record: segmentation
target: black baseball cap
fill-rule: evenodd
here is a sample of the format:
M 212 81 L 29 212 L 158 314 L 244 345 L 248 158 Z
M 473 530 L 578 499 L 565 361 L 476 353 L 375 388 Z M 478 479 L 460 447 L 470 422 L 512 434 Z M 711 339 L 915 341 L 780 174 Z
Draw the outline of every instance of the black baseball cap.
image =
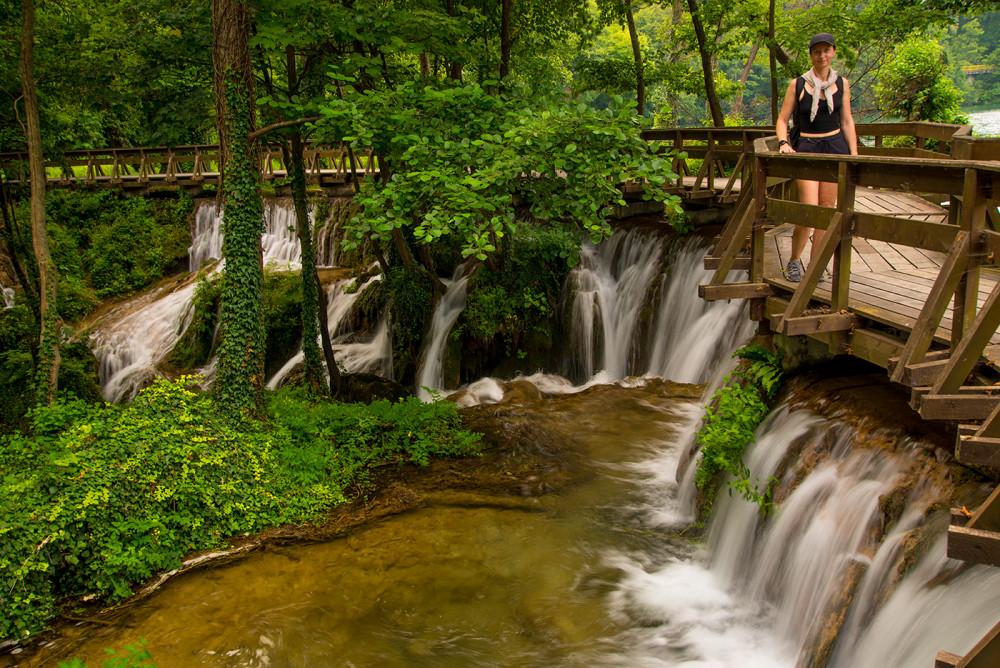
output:
M 834 36 L 828 33 L 819 33 L 812 38 L 809 45 L 810 50 L 817 44 L 822 43 L 826 43 L 832 46 L 836 47 Z

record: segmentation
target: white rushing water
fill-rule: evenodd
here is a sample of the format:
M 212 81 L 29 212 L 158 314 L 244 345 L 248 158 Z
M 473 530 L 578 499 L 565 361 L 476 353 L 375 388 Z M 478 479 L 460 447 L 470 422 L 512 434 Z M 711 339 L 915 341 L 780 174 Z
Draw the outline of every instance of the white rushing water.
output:
M 15 304 L 15 292 L 13 288 L 2 286 L 4 285 L 0 284 L 0 292 L 2 292 L 3 299 L 4 309 L 12 308 Z
M 192 302 L 194 284 L 192 280 L 182 288 L 174 290 L 156 289 L 114 309 L 100 319 L 91 336 L 91 346 L 99 362 L 102 390 L 106 401 L 116 402 L 131 398 L 158 373 L 156 369 L 183 334 L 193 315 Z M 262 236 L 263 257 L 265 265 L 278 269 L 298 269 L 301 261 L 298 243 L 294 230 L 294 210 L 288 202 L 265 202 L 265 231 Z M 192 242 L 189 248 L 189 266 L 193 272 L 206 263 L 221 258 L 222 239 L 221 228 L 222 217 L 214 202 L 203 202 L 196 211 Z M 210 363 L 203 371 L 210 379 L 214 374 L 214 364 Z
M 1000 109 L 989 110 L 971 113 L 969 115 L 970 122 L 973 127 L 973 132 L 974 136 L 988 137 L 993 136 L 1000 136 Z
M 625 575 L 610 598 L 613 613 L 633 626 L 620 641 L 631 649 L 617 654 L 615 664 L 653 666 L 809 666 L 824 623 L 842 602 L 845 578 L 853 569 L 862 571 L 847 608 L 828 666 L 843 668 L 865 667 L 880 668 L 931 665 L 938 649 L 966 653 L 995 623 L 1000 604 L 1000 570 L 968 565 L 944 557 L 946 521 L 931 524 L 934 546 L 900 582 L 895 581 L 905 539 L 921 526 L 938 495 L 931 481 L 916 485 L 908 497 L 906 510 L 881 541 L 876 539 L 884 521 L 878 502 L 924 454 L 920 443 L 905 443 L 895 452 L 865 447 L 848 424 L 782 405 L 761 426 L 748 460 L 752 477 L 762 480 L 777 474 L 787 452 L 822 451 L 826 457 L 798 458 L 782 473 L 781 484 L 792 491 L 781 500 L 774 516 L 764 520 L 754 504 L 720 493 L 706 544 L 687 553 L 611 553 L 606 562 Z M 691 520 L 690 496 L 670 476 L 678 470 L 678 450 L 672 448 L 633 468 L 650 504 L 643 509 L 643 528 L 664 531 L 680 529 Z
M 466 265 L 460 264 L 455 270 L 450 280 L 444 280 L 446 291 L 435 307 L 428 336 L 427 336 L 417 383 L 417 396 L 426 402 L 432 399 L 431 391 L 439 392 L 443 390 L 443 366 L 448 335 L 466 304 L 468 276 L 465 275 Z
M 381 279 L 380 275 L 369 278 L 356 290 L 347 293 L 344 289 L 353 283 L 355 279 L 348 279 L 326 286 L 328 324 L 332 346 L 338 363 L 345 373 L 372 373 L 386 377 L 391 377 L 392 359 L 388 323 L 384 320 L 379 323 L 373 336 L 368 340 L 358 340 L 350 326 L 349 318 L 358 299 L 371 284 Z M 283 384 L 292 370 L 303 361 L 304 355 L 300 347 L 299 351 L 278 370 L 267 383 L 268 389 L 276 389 Z
M 571 371 L 590 379 L 600 370 L 613 380 L 632 375 L 651 374 L 680 382 L 705 383 L 714 368 L 740 343 L 752 336 L 754 325 L 745 315 L 745 300 L 707 302 L 697 298 L 698 285 L 709 281 L 713 273 L 702 267 L 708 244 L 696 238 L 668 247 L 666 239 L 637 228 L 615 235 L 600 245 L 586 244 L 581 256 L 581 263 L 572 276 L 575 297 L 571 306 Z M 660 296 L 647 325 L 641 320 L 654 289 Z M 739 272 L 733 272 L 729 280 L 739 280 Z

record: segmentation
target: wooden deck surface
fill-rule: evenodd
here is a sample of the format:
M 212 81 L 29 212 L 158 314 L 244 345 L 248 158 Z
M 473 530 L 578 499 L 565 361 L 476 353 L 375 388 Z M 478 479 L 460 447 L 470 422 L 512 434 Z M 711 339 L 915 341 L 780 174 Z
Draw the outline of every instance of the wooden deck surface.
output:
M 910 331 L 929 295 L 944 258 L 943 254 L 885 242 L 853 238 L 849 302 L 852 309 L 876 322 Z M 915 195 L 859 189 L 856 196 L 856 210 L 898 217 L 946 223 L 947 214 L 942 208 Z M 783 268 L 789 259 L 793 226 L 782 225 L 767 232 L 766 237 L 764 276 L 766 282 L 793 291 L 797 285 L 784 279 Z M 1000 278 L 1000 272 L 984 266 L 979 286 L 979 304 L 983 303 Z M 949 311 L 942 320 L 935 337 L 938 342 L 948 344 L 951 338 L 951 316 Z M 817 287 L 814 297 L 816 301 L 829 304 L 831 281 L 827 280 Z M 1000 364 L 1000 348 L 993 350 L 987 348 L 987 355 L 994 364 Z M 993 346 L 1000 346 L 1000 335 L 995 333 L 990 341 Z M 803 259 L 807 265 L 811 244 L 807 244 Z

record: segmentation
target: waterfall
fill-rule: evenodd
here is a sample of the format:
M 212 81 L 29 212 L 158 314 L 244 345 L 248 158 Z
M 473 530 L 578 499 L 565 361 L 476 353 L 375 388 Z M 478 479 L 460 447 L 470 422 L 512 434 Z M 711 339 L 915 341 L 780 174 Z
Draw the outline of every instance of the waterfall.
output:
M 105 400 L 112 403 L 133 398 L 156 374 L 155 368 L 170 351 L 187 327 L 193 314 L 192 299 L 196 283 L 190 280 L 172 292 L 165 288 L 157 288 L 131 301 L 117 306 L 102 318 L 102 323 L 91 336 L 91 347 L 99 363 L 99 378 Z
M 331 340 L 338 364 L 348 373 L 372 373 L 388 376 L 391 372 L 391 344 L 387 322 L 383 320 L 378 324 L 374 336 L 368 341 L 355 341 L 353 332 L 347 328 L 350 315 L 357 300 L 372 283 L 381 279 L 381 276 L 374 276 L 366 281 L 358 289 L 351 292 L 345 292 L 345 288 L 355 281 L 348 279 L 326 286 L 327 300 L 327 318 Z M 301 349 L 266 382 L 269 389 L 276 389 L 284 383 L 291 371 L 303 361 L 304 355 Z
M 13 288 L 7 287 L 0 284 L 0 291 L 3 297 L 4 309 L 12 308 L 15 304 L 15 292 Z
M 587 241 L 581 254 L 581 262 L 571 275 L 573 299 L 568 314 L 571 376 L 591 378 L 600 370 L 607 379 L 616 380 L 631 375 L 651 374 L 680 382 L 705 383 L 714 368 L 738 345 L 752 336 L 754 325 L 746 316 L 744 300 L 705 302 L 697 297 L 697 285 L 709 282 L 713 273 L 702 268 L 707 246 L 703 239 L 694 238 L 670 244 L 662 237 L 638 228 L 617 233 L 597 247 Z M 660 299 L 651 303 L 649 298 L 658 293 Z M 729 280 L 738 280 L 738 273 L 732 273 Z M 650 305 L 653 316 L 643 314 Z
M 819 663 L 838 668 L 931 665 L 937 649 L 965 653 L 994 625 L 1000 604 L 1000 571 L 983 566 L 968 566 L 945 557 L 947 516 L 931 510 L 950 492 L 941 477 L 927 473 L 937 460 L 927 457 L 933 446 L 889 433 L 863 432 L 851 424 L 784 403 L 763 422 L 746 459 L 753 479 L 779 478 L 774 516 L 762 518 L 755 504 L 720 493 L 705 545 L 693 555 L 610 554 L 607 561 L 625 575 L 612 597 L 615 612 L 643 626 L 628 637 L 634 652 L 628 660 L 643 665 L 795 666 Z M 659 461 L 660 472 L 646 474 L 668 490 L 652 492 L 645 522 L 649 527 L 680 527 L 687 521 L 685 496 L 662 470 L 676 471 L 677 453 L 670 462 Z M 905 508 L 888 527 L 880 505 L 883 497 L 904 492 Z M 926 554 L 906 552 L 922 542 L 933 545 Z M 917 561 L 900 580 L 903 561 Z
M 301 255 L 298 239 L 295 231 L 296 221 L 294 208 L 289 201 L 265 201 L 264 210 L 264 231 L 261 238 L 264 265 L 271 264 L 283 269 L 298 269 L 301 263 Z M 196 212 L 191 245 L 188 250 L 190 271 L 197 271 L 205 261 L 222 259 L 222 211 L 216 208 L 215 201 L 201 203 Z
M 431 394 L 428 390 L 443 390 L 443 365 L 448 336 L 460 313 L 465 308 L 466 302 L 468 276 L 465 275 L 466 267 L 461 263 L 455 270 L 451 279 L 444 281 L 447 289 L 435 308 L 417 380 L 417 396 L 425 401 L 431 400 Z

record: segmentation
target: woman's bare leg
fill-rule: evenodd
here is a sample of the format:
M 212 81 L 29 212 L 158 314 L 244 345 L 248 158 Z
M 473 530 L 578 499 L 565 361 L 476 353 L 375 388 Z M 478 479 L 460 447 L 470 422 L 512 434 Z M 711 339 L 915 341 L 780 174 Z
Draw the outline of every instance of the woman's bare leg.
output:
M 816 181 L 798 179 L 797 184 L 799 201 L 802 203 L 815 205 L 819 204 L 820 183 Z M 800 260 L 810 235 L 813 231 L 812 228 L 801 226 L 796 226 L 793 231 L 791 253 L 790 260 Z M 815 247 L 815 235 L 814 237 L 814 249 Z
M 830 208 L 835 208 L 837 204 L 838 183 L 820 182 L 818 185 L 818 205 Z M 811 257 L 816 255 L 821 241 L 825 235 L 826 230 L 814 229 L 811 250 Z

